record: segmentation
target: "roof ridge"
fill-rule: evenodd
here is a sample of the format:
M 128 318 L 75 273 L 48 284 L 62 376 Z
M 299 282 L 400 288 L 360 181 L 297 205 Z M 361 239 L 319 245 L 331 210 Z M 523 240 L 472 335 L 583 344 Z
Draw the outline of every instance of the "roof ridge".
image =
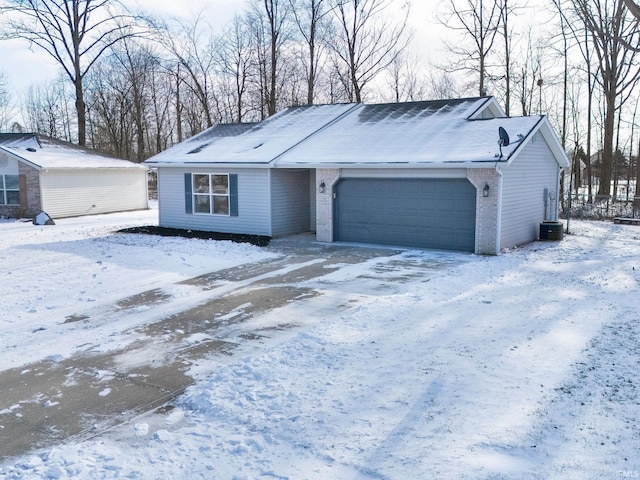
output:
M 357 108 L 362 106 L 362 103 L 355 103 L 349 108 L 343 112 L 334 117 L 326 123 L 309 134 L 277 155 L 271 160 L 267 163 L 277 163 L 278 159 L 297 147 L 299 145 L 305 142 L 310 138 L 314 136 L 318 133 L 324 130 L 338 121 L 345 116 L 349 114 Z M 345 105 L 351 105 L 349 104 L 342 104 Z

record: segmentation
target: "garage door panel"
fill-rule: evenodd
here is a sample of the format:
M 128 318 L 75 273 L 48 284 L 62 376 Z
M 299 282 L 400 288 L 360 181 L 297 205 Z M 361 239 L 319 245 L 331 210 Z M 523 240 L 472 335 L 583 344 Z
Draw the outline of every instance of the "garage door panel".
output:
M 341 179 L 336 187 L 335 220 L 335 239 L 341 241 L 384 244 L 466 251 L 475 251 L 475 213 L 476 189 L 465 179 Z

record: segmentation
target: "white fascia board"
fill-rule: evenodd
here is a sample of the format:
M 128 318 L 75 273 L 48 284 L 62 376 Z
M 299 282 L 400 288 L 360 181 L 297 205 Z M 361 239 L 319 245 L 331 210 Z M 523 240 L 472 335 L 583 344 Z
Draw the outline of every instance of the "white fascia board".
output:
M 115 166 L 113 167 L 105 166 L 91 167 L 93 166 L 79 167 L 49 167 L 41 168 L 41 172 L 92 172 L 107 171 L 114 172 L 112 171 L 133 172 L 148 172 L 151 168 L 144 165 L 140 165 L 140 167 L 135 166 L 129 167 L 119 167 Z
M 303 169 L 370 169 L 458 169 L 481 168 L 494 168 L 496 164 L 507 164 L 505 159 L 501 160 L 497 159 L 495 160 L 488 160 L 465 162 L 444 162 L 440 163 L 430 162 L 418 163 L 420 162 L 376 163 L 322 163 L 318 164 L 308 163 L 298 163 L 300 164 L 290 163 L 275 168 L 294 169 L 298 168 Z
M 536 133 L 540 132 L 544 140 L 549 147 L 553 156 L 560 168 L 570 168 L 570 162 L 557 136 L 553 130 L 547 116 L 542 116 L 540 120 L 521 142 L 516 149 L 512 152 L 505 165 L 509 166 L 519 154 L 520 151 L 530 142 L 531 142 Z
M 571 163 L 558 137 L 553 130 L 553 129 L 546 115 L 542 124 L 540 127 L 540 132 L 550 148 L 556 160 L 561 168 L 570 168 Z
M 12 158 L 20 162 L 27 164 L 33 168 L 37 170 L 42 170 L 42 166 L 31 161 L 19 155 L 10 149 L 5 148 L 1 146 L 0 145 L 0 150 L 1 150 L 7 154 Z
M 489 110 L 493 116 L 493 118 L 497 118 L 506 117 L 506 114 L 495 97 L 487 97 L 485 102 L 470 115 L 467 119 L 470 120 L 482 119 L 482 113 Z

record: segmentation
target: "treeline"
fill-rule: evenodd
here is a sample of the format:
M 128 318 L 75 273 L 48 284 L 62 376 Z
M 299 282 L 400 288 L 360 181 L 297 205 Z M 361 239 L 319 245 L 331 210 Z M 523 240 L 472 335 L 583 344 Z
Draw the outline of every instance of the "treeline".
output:
M 542 0 L 537 11 L 524 0 L 448 0 L 434 3 L 433 16 L 409 27 L 412 8 L 400 0 L 248 0 L 244 9 L 225 26 L 214 28 L 207 22 L 209 11 L 188 19 L 164 19 L 132 13 L 116 0 L 43 0 L 36 2 L 0 0 L 4 38 L 23 38 L 48 52 L 61 65 L 63 73 L 58 82 L 32 86 L 20 105 L 22 121 L 12 126 L 87 145 L 138 162 L 219 122 L 259 121 L 290 105 L 363 101 L 408 101 L 494 94 L 509 115 L 547 114 L 574 163 L 575 176 L 566 188 L 585 188 L 591 194 L 609 195 L 613 182 L 638 177 L 640 141 L 637 126 L 640 29 L 634 0 Z M 422 52 L 412 38 L 437 24 L 443 41 Z M 0 75 L 0 127 L 6 117 L 7 93 Z M 448 53 L 433 65 L 426 58 L 444 45 Z
M 389 0 L 254 0 L 226 26 L 214 30 L 207 21 L 206 11 L 190 19 L 164 19 L 132 14 L 115 2 L 101 2 L 48 0 L 41 2 L 4 1 L 14 7 L 4 31 L 44 46 L 64 68 L 65 72 L 56 83 L 31 86 L 21 106 L 23 122 L 13 127 L 72 141 L 134 161 L 141 161 L 219 122 L 241 122 L 261 120 L 290 105 L 362 101 L 365 92 L 404 52 L 411 38 L 407 25 L 408 7 L 394 11 Z M 49 30 L 52 24 L 65 25 L 74 21 L 62 7 L 65 2 L 93 17 L 93 23 L 78 26 L 71 34 L 65 29 L 53 33 Z M 392 100 L 420 99 L 426 95 L 403 84 Z M 88 38 L 78 47 L 73 41 L 85 32 Z M 80 50 L 76 57 L 57 53 Z M 51 4 L 60 7 L 53 16 Z M 42 21 L 40 28 L 34 28 L 34 22 Z M 78 107 L 79 97 L 84 107 Z

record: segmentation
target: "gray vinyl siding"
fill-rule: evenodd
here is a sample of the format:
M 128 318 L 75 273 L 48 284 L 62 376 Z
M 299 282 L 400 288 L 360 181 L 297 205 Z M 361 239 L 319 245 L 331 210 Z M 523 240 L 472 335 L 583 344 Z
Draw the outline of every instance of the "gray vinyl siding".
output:
M 548 146 L 541 135 L 537 133 L 530 143 L 525 146 L 523 150 L 512 164 L 503 169 L 501 235 L 500 248 L 508 248 L 537 240 L 539 233 L 539 225 L 545 218 L 544 189 L 548 188 L 550 192 L 554 192 L 557 200 L 558 190 L 558 166 Z
M 219 232 L 224 233 L 238 233 L 271 236 L 269 225 L 269 210 L 268 169 L 237 169 L 183 168 L 158 167 L 159 225 L 165 227 Z M 184 177 L 185 173 L 222 174 L 238 174 L 238 216 L 187 214 L 185 204 L 185 186 Z
M 147 178 L 147 170 L 140 168 L 126 168 L 124 169 L 93 169 L 89 170 L 77 169 L 54 170 L 46 172 L 40 171 L 40 181 L 42 210 L 53 218 L 59 218 L 124 211 L 144 209 L 148 208 Z
M 305 232 L 310 230 L 311 214 L 311 207 L 309 187 L 310 183 L 310 170 L 281 170 L 273 169 L 271 173 L 272 220 L 272 236 L 281 236 Z

